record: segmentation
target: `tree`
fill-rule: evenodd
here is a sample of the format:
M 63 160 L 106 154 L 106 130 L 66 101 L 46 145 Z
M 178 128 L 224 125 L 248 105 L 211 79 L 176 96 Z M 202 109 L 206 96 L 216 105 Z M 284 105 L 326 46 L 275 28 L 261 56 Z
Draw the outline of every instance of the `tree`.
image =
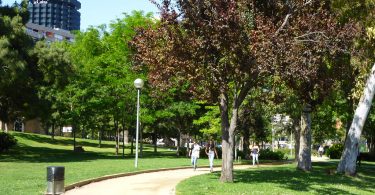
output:
M 358 31 L 354 23 L 339 23 L 337 15 L 333 12 L 329 1 L 296 1 L 289 4 L 272 4 L 278 9 L 286 11 L 282 20 L 279 20 L 281 27 L 276 31 L 278 36 L 274 39 L 275 43 L 272 50 L 277 67 L 277 71 L 287 84 L 294 92 L 303 106 L 301 117 L 301 121 L 300 144 L 298 162 L 298 168 L 302 170 L 311 170 L 311 118 L 310 113 L 315 110 L 316 106 L 322 103 L 325 98 L 331 93 L 335 82 L 338 79 L 336 70 L 341 68 L 340 64 L 335 64 L 335 59 L 343 54 L 350 53 L 350 47 L 353 39 Z M 279 13 L 284 13 L 280 10 Z
M 160 88 L 168 88 L 171 84 L 188 80 L 191 84 L 191 91 L 197 98 L 216 103 L 220 107 L 223 154 L 221 181 L 229 182 L 233 181 L 233 147 L 234 131 L 237 125 L 238 113 L 241 106 L 249 91 L 264 81 L 265 76 L 275 71 L 275 75 L 281 76 L 295 92 L 305 107 L 302 118 L 301 146 L 299 168 L 306 170 L 311 169 L 310 148 L 311 143 L 310 118 L 311 108 L 321 101 L 329 91 L 332 81 L 333 70 L 331 61 L 337 53 L 346 52 L 353 35 L 357 32 L 353 25 L 346 25 L 338 23 L 333 12 L 331 11 L 329 2 L 313 1 L 225 1 L 221 0 L 209 1 L 176 1 L 176 8 L 168 0 L 164 0 L 159 7 L 161 11 L 161 26 L 156 29 L 145 29 L 140 31 L 134 42 L 138 52 L 137 60 L 146 65 L 150 68 L 149 81 Z
M 133 69 L 132 60 L 131 56 L 133 52 L 127 43 L 132 39 L 135 34 L 135 28 L 150 25 L 154 25 L 152 14 L 143 14 L 143 12 L 134 12 L 130 15 L 124 13 L 124 18 L 118 19 L 111 23 L 108 31 L 106 26 L 92 27 L 85 32 L 77 32 L 75 41 L 69 48 L 71 59 L 73 65 L 74 76 L 69 84 L 64 90 L 66 99 L 61 99 L 66 107 L 71 109 L 65 109 L 67 113 L 65 116 L 76 116 L 80 118 L 71 121 L 79 123 L 74 125 L 81 128 L 83 136 L 88 128 L 92 128 L 92 136 L 95 132 L 99 132 L 99 147 L 103 137 L 107 134 L 115 135 L 116 146 L 116 155 L 119 151 L 120 129 L 124 130 L 133 127 L 134 115 L 135 89 L 132 82 L 138 77 L 143 77 L 144 73 Z M 75 106 L 69 107 L 72 102 L 75 102 Z
M 176 1 L 177 6 L 173 7 L 170 0 L 165 0 L 159 6 L 161 13 L 161 25 L 156 28 L 141 29 L 133 44 L 137 51 L 136 60 L 142 64 L 145 64 L 150 71 L 148 80 L 154 85 L 164 90 L 174 84 L 188 81 L 191 86 L 190 91 L 197 99 L 204 100 L 217 105 L 220 109 L 223 154 L 222 169 L 220 180 L 224 182 L 233 182 L 233 160 L 234 132 L 237 125 L 238 112 L 248 92 L 255 86 L 262 74 L 266 73 L 266 64 L 257 63 L 254 54 L 258 48 L 254 49 L 250 41 L 256 38 L 251 36 L 253 20 L 249 14 L 250 8 L 246 6 L 245 1 L 223 1 L 219 0 L 213 1 Z
M 33 56 L 30 55 L 33 44 L 32 39 L 24 32 L 24 26 L 28 19 L 27 6 L 27 2 L 23 1 L 22 5 L 14 5 L 13 7 L 3 6 L 0 5 L 0 78 L 0 120 L 6 123 L 22 114 L 25 115 L 26 113 L 30 114 L 31 106 L 37 99 L 34 85 L 35 62 Z M 28 94 L 27 96 L 23 94 Z
M 367 141 L 367 143 L 370 155 L 375 156 L 375 120 L 374 110 L 372 110 L 367 120 L 363 130 L 363 134 Z
M 355 102 L 359 100 L 359 102 L 356 112 L 360 107 L 364 97 L 368 97 L 369 84 L 365 85 L 365 81 L 369 74 L 371 79 L 372 73 L 375 54 L 375 46 L 374 42 L 375 38 L 374 23 L 374 18 L 375 8 L 374 10 L 375 1 L 371 0 L 357 0 L 349 1 L 335 0 L 334 5 L 340 14 L 342 20 L 353 20 L 361 23 L 366 31 L 366 34 L 357 38 L 356 40 L 356 48 L 357 52 L 352 55 L 351 64 L 352 69 L 349 75 L 354 75 L 354 79 L 353 77 L 346 78 L 349 82 L 352 81 L 351 86 L 345 83 L 343 86 L 345 93 L 349 100 L 350 107 L 347 125 L 347 132 L 345 142 L 345 148 L 340 161 L 337 171 L 342 173 L 346 173 L 350 175 L 354 175 L 356 171 L 356 162 L 353 160 L 358 152 L 358 142 L 362 132 L 362 126 L 367 115 L 367 112 L 360 113 L 353 113 L 355 106 Z M 353 121 L 349 120 L 353 114 Z M 365 117 L 358 120 L 358 116 Z M 365 106 L 369 109 L 370 103 Z M 359 126 L 352 127 L 355 123 Z M 361 92 L 365 89 L 364 93 Z
M 43 109 L 38 109 L 44 111 L 38 115 L 41 116 L 43 123 L 52 125 L 52 134 L 51 132 L 52 139 L 54 138 L 55 128 L 57 125 L 60 117 L 59 106 L 59 102 L 55 100 L 57 100 L 57 96 L 61 95 L 60 92 L 64 90 L 65 86 L 69 84 L 69 81 L 72 76 L 73 72 L 69 54 L 68 49 L 68 43 L 62 42 L 55 42 L 49 44 L 43 41 L 41 41 L 36 44 L 34 51 L 36 56 L 38 60 L 37 65 L 39 71 L 42 78 L 38 84 L 38 88 L 40 100 L 44 103 L 38 105 Z
M 345 148 L 342 155 L 340 162 L 337 169 L 338 172 L 344 172 L 350 175 L 356 175 L 356 162 L 359 150 L 359 142 L 363 127 L 365 123 L 367 116 L 369 112 L 372 101 L 375 91 L 375 63 L 372 69 L 371 68 L 371 73 L 367 82 L 364 90 L 363 95 L 357 108 L 349 131 L 347 139 L 345 141 Z

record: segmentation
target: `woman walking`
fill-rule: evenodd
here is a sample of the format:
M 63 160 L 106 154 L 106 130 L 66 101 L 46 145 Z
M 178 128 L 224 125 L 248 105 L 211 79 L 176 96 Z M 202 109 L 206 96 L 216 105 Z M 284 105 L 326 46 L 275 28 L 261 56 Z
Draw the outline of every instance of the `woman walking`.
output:
M 210 171 L 211 172 L 213 172 L 213 161 L 215 156 L 215 154 L 218 159 L 217 151 L 213 141 L 211 140 L 210 140 L 206 147 L 206 150 L 205 151 L 209 159 Z
M 251 149 L 251 153 L 253 160 L 253 166 L 255 166 L 255 162 L 256 162 L 258 166 L 259 164 L 259 159 L 258 161 L 259 153 L 259 149 L 258 145 L 254 144 L 256 145 L 253 145 Z
M 189 156 L 191 156 L 191 159 L 194 170 L 196 170 L 197 166 L 197 161 L 199 157 L 201 146 L 197 143 L 194 141 L 193 148 L 194 149 L 190 150 Z

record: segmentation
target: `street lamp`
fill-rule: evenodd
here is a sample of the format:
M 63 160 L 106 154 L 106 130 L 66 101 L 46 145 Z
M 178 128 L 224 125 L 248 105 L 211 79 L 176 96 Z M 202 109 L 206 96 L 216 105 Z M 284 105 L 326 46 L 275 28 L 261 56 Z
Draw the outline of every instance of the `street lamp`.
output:
M 134 81 L 134 85 L 137 90 L 137 111 L 136 128 L 136 145 L 135 168 L 137 168 L 138 164 L 138 144 L 139 126 L 139 122 L 140 108 L 139 104 L 140 91 L 144 84 L 144 82 L 143 80 L 138 78 Z

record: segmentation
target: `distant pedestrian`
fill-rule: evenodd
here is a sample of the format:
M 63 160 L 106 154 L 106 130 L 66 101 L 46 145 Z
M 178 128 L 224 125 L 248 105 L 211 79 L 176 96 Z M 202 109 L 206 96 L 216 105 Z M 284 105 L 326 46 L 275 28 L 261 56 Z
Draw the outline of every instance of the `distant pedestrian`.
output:
M 190 139 L 188 145 L 188 150 L 187 155 L 190 156 L 190 154 L 193 148 L 194 143 L 193 143 L 192 139 Z M 191 162 L 193 162 L 192 160 Z
M 318 150 L 319 155 L 321 158 L 324 152 L 324 149 L 322 145 L 320 145 L 320 148 L 319 146 Z
M 199 157 L 201 146 L 195 141 L 194 140 L 193 148 L 194 149 L 190 150 L 189 156 L 191 156 L 191 160 L 194 170 L 196 170 L 197 166 L 197 161 Z
M 205 151 L 208 157 L 209 161 L 210 168 L 210 172 L 213 172 L 213 161 L 216 154 L 217 159 L 218 157 L 218 156 L 216 148 L 213 141 L 211 140 L 210 140 L 206 147 Z
M 259 159 L 258 161 L 259 155 L 259 147 L 256 143 L 255 145 L 253 145 L 251 149 L 251 153 L 253 161 L 253 165 L 254 167 L 256 162 L 258 166 L 259 164 Z

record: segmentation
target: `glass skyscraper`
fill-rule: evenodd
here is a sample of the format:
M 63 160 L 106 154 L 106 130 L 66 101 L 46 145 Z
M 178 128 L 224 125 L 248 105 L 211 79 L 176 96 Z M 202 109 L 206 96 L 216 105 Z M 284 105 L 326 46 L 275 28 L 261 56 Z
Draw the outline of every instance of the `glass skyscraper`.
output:
M 80 12 L 78 11 L 81 7 L 81 3 L 76 0 L 30 0 L 28 7 L 30 14 L 30 18 L 29 23 L 31 23 L 39 25 L 56 29 L 62 29 L 70 31 L 73 30 L 80 30 Z

